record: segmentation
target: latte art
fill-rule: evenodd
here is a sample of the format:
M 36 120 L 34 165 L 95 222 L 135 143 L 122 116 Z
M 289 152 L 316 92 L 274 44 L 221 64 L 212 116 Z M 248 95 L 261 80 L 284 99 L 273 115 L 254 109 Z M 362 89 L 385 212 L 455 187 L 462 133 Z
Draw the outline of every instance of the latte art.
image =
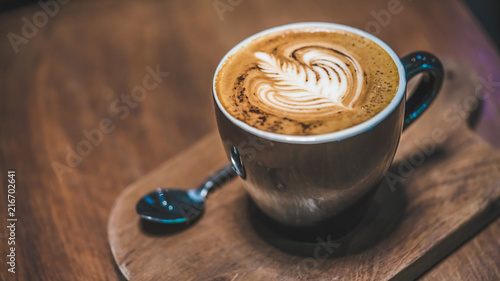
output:
M 363 77 L 360 65 L 352 58 L 341 52 L 321 47 L 310 46 L 301 48 L 283 56 L 293 58 L 293 60 L 282 61 L 270 54 L 256 51 L 255 55 L 259 60 L 257 64 L 260 69 L 272 81 L 255 79 L 257 81 L 251 81 L 254 91 L 262 102 L 277 109 L 302 114 L 308 114 L 315 113 L 320 115 L 337 113 L 337 111 L 351 109 L 353 104 L 360 96 Z
M 370 119 L 384 109 L 392 100 L 398 90 L 399 74 L 396 66 L 390 55 L 381 47 L 367 38 L 347 31 L 325 28 L 306 27 L 279 31 L 260 36 L 243 45 L 226 58 L 217 71 L 214 84 L 217 99 L 228 114 L 241 121 L 260 130 L 287 135 L 314 135 L 330 133 L 351 127 Z

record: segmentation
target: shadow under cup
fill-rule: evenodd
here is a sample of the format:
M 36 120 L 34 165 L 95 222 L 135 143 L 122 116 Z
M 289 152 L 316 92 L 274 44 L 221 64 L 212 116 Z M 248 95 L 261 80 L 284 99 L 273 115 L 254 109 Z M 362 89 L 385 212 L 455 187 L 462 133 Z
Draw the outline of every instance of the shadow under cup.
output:
M 350 223 L 354 227 L 355 223 L 362 214 L 375 188 L 389 168 L 395 154 L 403 129 L 413 122 L 428 106 L 437 93 L 442 83 L 443 73 L 441 63 L 433 55 L 423 52 L 413 53 L 400 60 L 387 45 L 372 35 L 356 29 L 340 25 L 324 23 L 304 23 L 291 26 L 316 25 L 343 29 L 355 32 L 377 43 L 390 54 L 398 68 L 400 77 L 399 89 L 391 103 L 380 113 L 368 121 L 345 130 L 325 135 L 313 136 L 283 136 L 261 131 L 242 123 L 227 113 L 219 102 L 214 87 L 213 91 L 218 128 L 226 154 L 243 181 L 246 190 L 259 209 L 274 221 L 285 226 L 314 228 L 332 222 L 344 230 Z M 424 74 L 413 95 L 406 102 L 406 80 L 420 73 Z M 254 37 L 250 37 L 231 50 L 221 63 L 240 46 Z M 263 32 L 269 32 L 288 28 L 285 26 Z

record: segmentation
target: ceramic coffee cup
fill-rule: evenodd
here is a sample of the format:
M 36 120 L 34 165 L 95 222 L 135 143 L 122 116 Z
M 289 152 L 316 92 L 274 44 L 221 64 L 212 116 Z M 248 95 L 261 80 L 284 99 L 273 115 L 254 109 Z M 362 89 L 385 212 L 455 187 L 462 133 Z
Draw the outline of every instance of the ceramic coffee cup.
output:
M 304 26 L 333 28 L 358 34 L 376 43 L 388 53 L 397 67 L 399 74 L 399 88 L 389 105 L 379 113 L 367 121 L 343 130 L 321 135 L 311 135 L 303 136 L 278 134 L 257 129 L 231 116 L 221 104 L 214 85 L 212 90 L 219 133 L 228 158 L 243 181 L 246 190 L 260 210 L 276 221 L 290 226 L 311 226 L 320 224 L 347 210 L 368 194 L 384 176 L 393 160 L 402 132 L 424 112 L 440 89 L 444 75 L 441 63 L 435 56 L 426 52 L 415 52 L 400 59 L 389 46 L 371 34 L 355 28 L 331 23 L 297 23 L 265 30 L 246 39 L 229 51 L 222 60 L 215 73 L 214 81 L 220 68 L 228 57 L 250 41 L 270 33 Z M 413 94 L 406 100 L 406 81 L 418 74 L 423 74 Z

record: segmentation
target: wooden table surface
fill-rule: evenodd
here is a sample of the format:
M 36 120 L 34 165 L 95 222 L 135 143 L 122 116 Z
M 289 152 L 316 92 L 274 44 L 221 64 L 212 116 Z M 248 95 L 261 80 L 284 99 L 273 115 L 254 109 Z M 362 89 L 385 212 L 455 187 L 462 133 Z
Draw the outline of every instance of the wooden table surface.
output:
M 0 168 L 2 192 L 0 196 L 1 246 L 0 280 L 123 280 L 113 261 L 107 240 L 106 226 L 109 213 L 118 194 L 129 184 L 216 128 L 211 95 L 212 75 L 220 59 L 232 46 L 255 32 L 274 26 L 293 22 L 310 21 L 337 22 L 368 30 L 389 44 L 400 56 L 418 49 L 430 51 L 443 58 L 458 60 L 473 69 L 483 80 L 483 91 L 486 96 L 476 130 L 478 134 L 496 148 L 500 148 L 500 59 L 497 51 L 466 7 L 459 1 L 408 0 L 274 1 L 215 0 L 205 1 L 63 1 L 43 7 L 34 5 L 0 14 L 0 112 Z M 500 219 L 497 219 L 423 276 L 422 280 L 500 280 Z M 8 249 L 7 208 L 7 170 L 16 170 L 16 274 L 8 273 L 5 259 Z

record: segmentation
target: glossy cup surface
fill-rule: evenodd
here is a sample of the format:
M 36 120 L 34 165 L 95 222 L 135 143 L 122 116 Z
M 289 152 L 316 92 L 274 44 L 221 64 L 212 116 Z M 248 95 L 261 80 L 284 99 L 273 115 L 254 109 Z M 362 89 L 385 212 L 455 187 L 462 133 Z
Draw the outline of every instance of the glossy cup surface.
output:
M 315 27 L 340 29 L 356 33 L 371 40 L 385 49 L 397 66 L 400 78 L 398 91 L 390 104 L 381 112 L 365 122 L 347 129 L 323 135 L 301 136 L 282 135 L 259 130 L 231 116 L 220 104 L 214 86 L 213 93 L 218 129 L 228 158 L 241 170 L 245 188 L 253 200 L 262 211 L 275 220 L 284 224 L 295 226 L 308 226 L 315 225 L 332 218 L 355 203 L 368 193 L 382 178 L 391 164 L 399 142 L 403 126 L 406 89 L 405 71 L 399 58 L 389 46 L 369 33 L 347 26 L 329 23 L 296 23 L 265 30 L 246 39 L 229 51 L 218 66 L 215 75 L 228 57 L 253 39 L 273 32 L 300 27 Z

